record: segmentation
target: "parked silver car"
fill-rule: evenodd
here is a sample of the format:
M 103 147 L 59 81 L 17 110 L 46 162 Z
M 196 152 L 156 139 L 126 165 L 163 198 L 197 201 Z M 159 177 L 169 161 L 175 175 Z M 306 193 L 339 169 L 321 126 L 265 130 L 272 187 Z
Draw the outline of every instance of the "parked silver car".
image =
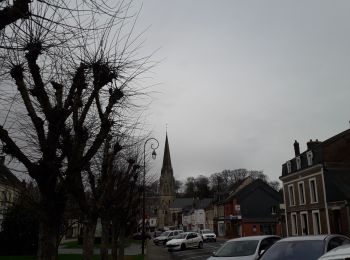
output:
M 318 259 L 319 260 L 346 260 L 350 259 L 350 244 L 346 244 L 335 248 L 325 254 Z
M 209 258 L 206 260 L 255 260 L 277 241 L 281 238 L 273 235 L 265 235 L 263 236 L 255 236 L 243 237 L 229 240 L 223 245 Z
M 278 241 L 268 250 L 261 256 L 260 260 L 316 260 L 325 253 L 341 245 L 350 243 L 350 238 L 340 235 L 311 235 L 309 236 L 300 236 L 285 238 Z
M 184 232 L 181 230 L 169 230 L 164 232 L 159 236 L 153 239 L 154 244 L 157 245 L 165 245 L 167 241 L 171 240 L 172 239 L 179 234 Z

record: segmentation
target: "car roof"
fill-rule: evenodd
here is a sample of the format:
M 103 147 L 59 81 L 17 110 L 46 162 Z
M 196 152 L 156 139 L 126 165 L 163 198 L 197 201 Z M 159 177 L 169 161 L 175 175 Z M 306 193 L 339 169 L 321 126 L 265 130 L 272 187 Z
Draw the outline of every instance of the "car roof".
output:
M 326 239 L 333 237 L 340 236 L 342 235 L 329 235 L 325 234 L 327 235 L 311 235 L 299 236 L 295 236 L 284 238 L 278 241 L 279 242 L 296 241 L 314 240 L 328 240 Z
M 325 254 L 321 257 L 318 259 L 322 260 L 331 259 L 335 259 L 335 258 L 332 257 L 337 257 L 336 259 L 339 259 L 340 255 L 342 257 L 349 257 L 350 255 L 350 244 L 346 244 L 335 248 Z
M 259 236 L 250 236 L 237 238 L 226 241 L 228 242 L 235 241 L 239 241 L 256 240 L 261 240 L 267 238 L 273 237 L 277 238 L 281 238 L 279 236 L 271 235 L 261 235 Z

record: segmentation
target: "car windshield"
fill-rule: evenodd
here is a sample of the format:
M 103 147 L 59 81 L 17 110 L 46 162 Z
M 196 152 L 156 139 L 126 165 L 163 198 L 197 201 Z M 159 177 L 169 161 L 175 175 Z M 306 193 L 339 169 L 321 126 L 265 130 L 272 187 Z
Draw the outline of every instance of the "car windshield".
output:
M 168 235 L 172 232 L 170 231 L 166 231 L 164 232 L 159 236 L 166 236 L 164 237 L 170 236 Z
M 213 232 L 209 230 L 205 230 L 201 232 L 204 234 L 213 233 Z
M 187 235 L 186 233 L 183 233 L 179 234 L 176 236 L 175 235 L 175 239 L 185 239 Z
M 269 249 L 266 252 L 262 257 L 261 260 L 317 260 L 324 252 L 324 241 L 320 240 L 305 240 L 301 241 L 292 241 L 280 242 L 276 243 Z
M 259 241 L 257 240 L 247 240 L 243 241 L 234 241 L 226 242 L 215 254 L 215 256 L 222 257 L 233 257 L 244 256 L 253 255 L 255 252 Z

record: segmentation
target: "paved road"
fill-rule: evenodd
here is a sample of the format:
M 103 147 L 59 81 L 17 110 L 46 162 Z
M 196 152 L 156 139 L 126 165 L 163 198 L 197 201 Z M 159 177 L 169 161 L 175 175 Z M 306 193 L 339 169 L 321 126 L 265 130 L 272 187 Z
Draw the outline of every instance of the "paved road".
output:
M 225 242 L 223 241 L 219 241 L 215 242 L 205 243 L 204 244 L 202 249 L 189 249 L 182 251 L 169 252 L 169 259 L 178 260 L 205 260 L 211 256 L 213 252 L 218 250 L 217 249 Z
M 151 245 L 152 253 L 150 249 L 149 254 L 149 260 L 163 259 L 180 260 L 205 260 L 209 258 L 212 254 L 215 251 L 225 242 L 223 241 L 217 241 L 219 242 L 211 243 L 204 243 L 203 248 L 201 249 L 196 248 L 192 249 L 187 249 L 183 251 L 180 251 L 168 252 L 167 248 L 163 246 L 157 246 Z

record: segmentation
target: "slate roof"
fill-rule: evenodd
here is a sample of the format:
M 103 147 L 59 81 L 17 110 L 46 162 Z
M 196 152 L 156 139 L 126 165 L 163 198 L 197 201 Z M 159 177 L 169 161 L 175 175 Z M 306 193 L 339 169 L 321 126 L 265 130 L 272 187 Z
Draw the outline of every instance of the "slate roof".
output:
M 327 202 L 332 202 L 346 200 L 350 200 L 350 168 L 334 169 L 327 169 L 324 173 L 325 182 L 326 190 L 326 196 Z
M 15 187 L 20 187 L 21 183 L 18 179 L 3 163 L 3 162 L 0 157 L 0 184 Z
M 186 210 L 194 208 L 195 209 L 204 209 L 208 207 L 211 204 L 212 200 L 211 198 L 206 198 L 199 200 L 200 199 L 188 198 L 177 198 L 171 203 L 169 208 L 180 208 Z
M 182 209 L 188 206 L 192 206 L 194 201 L 194 199 L 192 198 L 177 198 L 170 204 L 169 208 L 180 208 Z
M 213 200 L 210 198 L 204 198 L 204 199 L 197 201 L 195 201 L 195 208 L 198 209 L 204 209 L 208 207 L 211 203 Z

